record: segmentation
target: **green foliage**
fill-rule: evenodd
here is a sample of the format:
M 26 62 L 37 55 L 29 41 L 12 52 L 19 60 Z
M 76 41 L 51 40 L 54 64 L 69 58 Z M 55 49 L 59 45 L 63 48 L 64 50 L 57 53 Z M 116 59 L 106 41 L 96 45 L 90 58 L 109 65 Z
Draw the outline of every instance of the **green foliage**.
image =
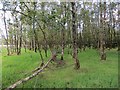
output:
M 39 3 L 35 2 L 37 7 L 33 7 L 35 3 L 27 3 L 22 2 L 18 3 L 13 3 L 14 7 L 15 11 L 14 9 L 11 14 L 12 14 L 14 23 L 11 24 L 11 21 L 7 21 L 9 22 L 8 31 L 8 42 L 13 41 L 12 43 L 15 44 L 15 36 L 18 41 L 20 41 L 20 36 L 22 36 L 22 46 L 25 42 L 26 46 L 30 47 L 30 43 L 40 45 L 40 47 L 48 46 L 48 45 L 52 47 L 53 49 L 53 45 L 56 47 L 61 47 L 61 46 L 63 39 L 63 32 L 64 34 L 64 40 L 65 46 L 72 44 L 73 40 L 72 35 L 72 27 L 71 6 L 69 2 L 60 3 L 60 5 L 55 2 L 56 3 L 50 2 L 52 3 Z M 117 55 L 116 49 L 112 49 L 111 51 L 107 51 L 107 60 L 105 61 L 100 61 L 98 56 L 99 56 L 98 52 L 94 50 L 88 50 L 88 49 L 84 52 L 80 52 L 78 56 L 80 60 L 81 65 L 81 69 L 77 71 L 73 70 L 73 66 L 67 67 L 67 65 L 70 65 L 74 63 L 73 58 L 69 55 L 67 55 L 68 51 L 65 47 L 64 57 L 66 64 L 67 68 L 61 67 L 63 68 L 58 68 L 50 63 L 50 67 L 56 70 L 52 70 L 47 68 L 45 71 L 35 78 L 34 78 L 28 82 L 24 85 L 19 86 L 22 87 L 43 87 L 41 88 L 50 87 L 54 88 L 65 87 L 63 88 L 70 87 L 68 88 L 74 87 L 79 88 L 79 87 L 83 88 L 88 87 L 94 88 L 99 87 L 117 87 L 117 77 L 118 71 L 117 73 L 118 68 Z M 119 31 L 115 30 L 116 25 L 117 27 L 117 20 L 115 21 L 114 16 L 116 15 L 113 15 L 113 9 L 116 9 L 116 3 L 111 3 L 107 5 L 106 5 L 102 3 L 101 8 L 99 3 L 95 4 L 94 9 L 94 11 L 92 7 L 93 3 L 86 2 L 82 4 L 78 2 L 76 5 L 77 10 L 75 10 L 75 15 L 76 31 L 79 26 L 81 37 L 79 33 L 75 34 L 77 35 L 78 34 L 77 40 L 77 44 L 81 44 L 81 48 L 83 45 L 84 47 L 89 45 L 92 46 L 92 45 L 97 47 L 100 36 L 99 35 L 100 31 L 104 31 L 106 43 L 110 42 L 111 43 L 117 41 L 119 41 Z M 27 50 L 27 53 L 25 53 L 22 48 L 22 54 L 19 56 L 13 55 L 15 56 L 5 56 L 6 52 L 6 51 L 3 50 L 3 54 L 2 58 L 3 66 L 2 65 L 3 71 L 3 88 L 8 86 L 18 80 L 29 75 L 30 75 L 30 71 L 31 71 L 39 65 L 41 61 L 39 55 L 39 53 L 35 53 L 31 51 Z M 102 29 L 100 26 L 100 22 L 99 24 L 100 19 L 105 19 L 101 17 L 99 17 L 100 13 L 104 15 L 103 16 L 107 14 L 110 21 L 103 24 Z M 45 61 L 46 62 L 50 57 L 50 51 L 48 51 L 49 57 L 44 57 Z M 16 12 L 16 6 L 19 6 L 20 11 Z M 9 8 L 7 3 L 4 4 L 5 8 Z M 46 43 L 43 33 L 43 31 L 47 40 L 47 46 Z M 22 23 L 23 28 L 19 27 Z M 43 50 L 42 52 L 43 56 L 45 56 Z M 104 7 L 106 7 L 106 11 L 105 11 Z M 58 58 L 60 58 L 60 55 L 58 55 Z M 113 21 L 112 22 L 112 18 L 114 19 Z M 35 29 L 36 35 L 34 32 Z M 31 47 L 34 48 L 34 45 Z M 70 49 L 71 52 L 73 50 L 71 49 Z M 81 4 L 80 6 L 79 8 L 79 4 Z M 21 33 L 20 31 L 22 31 L 22 35 Z M 108 44 L 108 46 L 110 45 L 112 44 Z M 114 25 L 111 24 L 113 23 Z M 19 44 L 18 47 L 20 46 Z

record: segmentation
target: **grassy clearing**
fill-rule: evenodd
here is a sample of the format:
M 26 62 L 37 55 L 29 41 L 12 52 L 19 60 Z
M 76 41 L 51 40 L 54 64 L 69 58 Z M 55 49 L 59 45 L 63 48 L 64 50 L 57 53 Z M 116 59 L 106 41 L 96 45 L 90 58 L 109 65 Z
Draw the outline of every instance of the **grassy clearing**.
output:
M 105 61 L 100 61 L 99 59 L 99 55 L 98 51 L 91 49 L 87 49 L 86 51 L 80 52 L 78 56 L 81 64 L 81 69 L 76 71 L 76 70 L 73 69 L 74 66 L 72 65 L 74 62 L 71 56 L 67 54 L 67 50 L 65 50 L 65 59 L 66 63 L 65 67 L 61 67 L 57 68 L 51 64 L 49 66 L 51 69 L 46 68 L 45 71 L 40 74 L 36 77 L 26 83 L 19 86 L 18 88 L 55 88 L 67 88 L 65 87 L 72 88 L 95 88 L 97 87 L 102 88 L 102 87 L 106 88 L 111 87 L 113 88 L 118 87 L 118 54 L 116 49 L 115 49 L 108 51 L 107 52 L 107 60 Z M 39 65 L 40 61 L 39 53 L 35 53 L 31 51 L 28 50 L 26 54 L 24 51 L 25 50 L 22 50 L 22 54 L 19 56 L 16 55 L 12 56 L 6 56 L 6 50 L 3 50 L 2 55 L 2 84 L 3 88 L 5 88 L 22 78 L 26 77 L 27 76 L 31 74 L 29 73 Z M 47 58 L 45 58 L 46 62 L 50 57 L 50 52 L 47 54 L 49 54 Z

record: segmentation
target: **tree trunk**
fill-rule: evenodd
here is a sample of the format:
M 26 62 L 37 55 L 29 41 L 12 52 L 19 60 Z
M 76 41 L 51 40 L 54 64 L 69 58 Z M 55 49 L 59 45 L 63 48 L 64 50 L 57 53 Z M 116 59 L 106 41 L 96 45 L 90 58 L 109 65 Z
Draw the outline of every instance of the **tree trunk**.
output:
M 6 24 L 6 20 L 5 13 L 6 11 L 4 9 L 4 21 L 6 33 L 6 38 L 7 50 L 7 54 L 9 57 L 10 53 L 9 47 L 8 44 L 9 46 L 8 39 L 8 32 Z
M 72 31 L 73 45 L 73 57 L 75 61 L 75 69 L 79 69 L 80 68 L 80 64 L 78 59 L 77 46 L 77 42 L 76 44 L 77 36 L 76 38 L 77 35 L 76 30 L 76 26 L 75 22 L 76 18 L 76 11 L 75 2 L 71 2 L 72 8 Z
M 64 60 L 64 56 L 63 58 L 64 52 L 64 45 L 62 43 L 62 49 L 61 56 L 61 60 Z
M 26 44 L 27 46 L 26 40 L 24 40 L 24 46 L 25 52 L 27 52 L 26 49 Z
M 65 31 L 64 30 L 65 28 L 64 25 L 61 31 L 62 37 L 62 46 L 61 44 L 62 49 L 61 56 L 61 60 L 64 60 L 64 52 L 65 40 Z M 65 13 L 63 13 L 63 17 L 66 17 L 66 5 L 63 7 L 65 7 L 65 11 L 63 10 L 61 10 Z M 63 24 L 65 25 L 66 22 L 64 20 Z M 64 5 L 64 4 L 63 3 L 63 5 Z M 61 8 L 62 8 L 62 7 L 61 6 Z
M 101 3 L 100 1 L 100 34 L 99 32 L 100 38 L 100 50 L 101 60 L 106 60 L 106 56 L 105 47 L 105 37 L 104 33 L 105 29 L 105 25 L 104 24 L 105 24 L 102 19 L 102 10 L 101 6 L 102 8 Z M 104 7 L 104 19 L 105 17 L 105 11 L 106 9 Z M 102 26 L 104 25 L 104 27 Z M 105 5 L 105 4 L 104 3 L 104 5 Z
M 14 27 L 14 33 L 15 31 L 14 36 L 14 46 L 15 44 L 14 49 L 15 54 L 17 52 L 16 49 L 17 46 L 16 41 L 16 35 L 15 24 Z
M 20 32 L 20 39 L 19 48 L 18 55 L 22 54 L 21 53 L 22 41 L 22 23 L 21 21 Z
M 34 38 L 32 36 L 32 43 L 31 41 L 32 45 L 32 49 L 34 52 Z
M 34 28 L 34 35 L 36 43 L 38 46 L 38 50 L 42 61 L 41 66 L 45 65 L 44 64 L 44 60 L 40 49 L 40 45 L 38 39 L 37 34 Z M 36 8 L 36 2 L 34 2 L 34 8 Z M 35 17 L 34 15 L 34 19 L 35 21 Z
M 118 47 L 118 51 L 120 51 L 120 37 L 119 35 L 119 40 L 117 41 Z
M 48 48 L 47 44 L 47 40 L 44 40 L 44 50 L 46 58 L 47 56 L 47 52 Z M 44 16 L 45 4 L 43 1 L 41 5 L 42 15 Z M 45 28 L 45 24 L 46 22 L 43 23 L 43 28 Z M 45 36 L 45 33 L 44 34 Z M 44 37 L 44 39 L 45 39 L 45 38 Z
M 34 51 L 37 52 L 37 42 L 35 38 L 34 41 Z M 35 15 L 34 13 L 33 20 L 33 31 L 35 31 Z M 34 2 L 34 12 L 36 10 L 36 6 Z M 34 37 L 35 37 L 35 36 L 34 35 Z
M 15 38 L 14 45 L 15 43 L 15 48 L 14 49 L 16 54 L 16 46 L 17 48 L 16 39 L 16 35 L 14 35 L 14 40 Z

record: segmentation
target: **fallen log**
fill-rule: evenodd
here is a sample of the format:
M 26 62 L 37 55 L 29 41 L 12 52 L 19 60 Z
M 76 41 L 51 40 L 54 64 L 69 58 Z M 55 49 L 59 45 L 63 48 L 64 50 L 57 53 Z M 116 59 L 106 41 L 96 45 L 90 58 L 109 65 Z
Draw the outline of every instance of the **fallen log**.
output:
M 31 75 L 25 78 L 18 81 L 12 85 L 5 89 L 6 90 L 11 90 L 15 88 L 19 85 L 26 82 L 27 81 L 28 81 L 39 74 L 39 73 L 43 71 L 43 69 L 47 67 L 50 62 L 53 58 L 53 56 L 42 68 L 35 72 Z

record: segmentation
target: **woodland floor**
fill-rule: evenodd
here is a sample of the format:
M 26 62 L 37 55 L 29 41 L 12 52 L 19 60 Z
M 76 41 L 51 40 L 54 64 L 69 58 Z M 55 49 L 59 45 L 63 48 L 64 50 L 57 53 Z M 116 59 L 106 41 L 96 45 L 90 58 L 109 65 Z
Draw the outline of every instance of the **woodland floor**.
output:
M 86 49 L 86 51 L 79 52 L 79 54 L 78 56 L 80 61 L 81 67 L 81 69 L 79 70 L 75 70 L 73 69 L 74 65 L 72 65 L 74 62 L 71 56 L 67 54 L 67 49 L 65 49 L 65 54 L 64 56 L 66 64 L 65 66 L 56 68 L 53 64 L 50 63 L 49 67 L 52 69 L 47 68 L 41 73 L 37 76 L 24 84 L 22 84 L 16 88 L 67 88 L 65 87 L 72 88 L 114 88 L 118 87 L 118 54 L 117 49 L 107 50 L 107 60 L 105 61 L 100 61 L 100 59 L 98 51 L 93 49 Z M 30 75 L 32 70 L 33 70 L 38 67 L 40 62 L 41 62 L 39 54 L 32 51 L 27 50 L 27 53 L 24 52 L 24 49 L 22 49 L 22 54 L 18 56 L 16 55 L 8 56 L 6 55 L 6 51 L 7 50 L 3 49 L 2 54 L 2 87 L 5 88 L 9 86 L 19 80 L 25 77 Z M 50 57 L 50 52 L 48 52 L 48 57 L 46 58 L 47 57 L 44 58 L 46 62 Z M 42 52 L 44 56 L 44 52 Z M 60 58 L 59 55 L 58 58 Z

